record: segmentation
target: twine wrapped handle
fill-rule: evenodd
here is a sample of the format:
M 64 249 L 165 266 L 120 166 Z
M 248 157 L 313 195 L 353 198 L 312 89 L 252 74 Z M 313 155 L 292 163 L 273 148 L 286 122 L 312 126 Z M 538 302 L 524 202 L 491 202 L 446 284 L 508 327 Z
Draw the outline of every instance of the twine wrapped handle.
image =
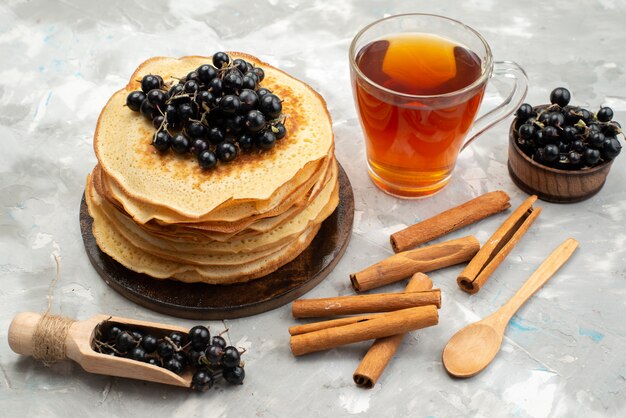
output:
M 26 355 L 30 355 L 48 365 L 67 358 L 66 351 L 66 339 L 71 325 L 76 321 L 67 317 L 29 312 L 23 312 L 16 315 L 10 325 L 8 336 L 8 341 L 11 349 L 18 354 Z

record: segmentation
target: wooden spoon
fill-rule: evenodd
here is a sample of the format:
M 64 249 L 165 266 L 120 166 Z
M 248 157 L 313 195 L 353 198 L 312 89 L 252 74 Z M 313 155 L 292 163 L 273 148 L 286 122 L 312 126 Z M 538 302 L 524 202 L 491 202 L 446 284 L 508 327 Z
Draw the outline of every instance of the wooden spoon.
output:
M 499 351 L 507 324 L 520 307 L 538 290 L 549 280 L 552 276 L 569 258 L 578 246 L 578 242 L 574 238 L 569 238 L 556 249 L 549 256 L 530 277 L 512 298 L 498 310 L 486 318 L 465 327 L 452 336 L 443 351 L 443 364 L 448 373 L 456 377 L 470 377 L 476 375 L 488 366 Z
M 178 375 L 164 368 L 135 360 L 99 353 L 92 348 L 96 326 L 106 320 L 116 323 L 127 325 L 129 329 L 138 329 L 154 335 L 167 335 L 174 331 L 187 334 L 189 330 L 185 328 L 162 324 L 105 315 L 97 315 L 87 320 L 74 322 L 69 329 L 65 342 L 66 356 L 78 363 L 87 371 L 92 373 L 137 379 L 190 388 L 192 375 L 191 371 L 186 370 L 182 375 Z M 23 312 L 16 315 L 11 323 L 8 334 L 9 345 L 14 352 L 24 355 L 33 355 L 33 336 L 42 315 L 31 312 Z

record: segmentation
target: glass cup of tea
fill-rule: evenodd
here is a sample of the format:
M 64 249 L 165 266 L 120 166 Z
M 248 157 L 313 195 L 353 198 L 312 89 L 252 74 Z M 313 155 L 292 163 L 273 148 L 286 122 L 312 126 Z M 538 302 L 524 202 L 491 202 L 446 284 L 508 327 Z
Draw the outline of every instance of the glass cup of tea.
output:
M 521 104 L 526 95 L 528 80 L 522 68 L 514 62 L 494 62 L 491 50 L 485 39 L 475 30 L 458 21 L 441 16 L 424 14 L 405 14 L 383 18 L 363 28 L 352 41 L 349 52 L 353 94 L 365 139 L 369 174 L 374 183 L 385 192 L 401 198 L 417 198 L 429 196 L 439 191 L 449 182 L 460 151 L 484 131 L 510 114 Z M 501 104 L 480 118 L 476 118 L 488 80 L 493 76 L 513 78 L 515 82 L 510 93 Z

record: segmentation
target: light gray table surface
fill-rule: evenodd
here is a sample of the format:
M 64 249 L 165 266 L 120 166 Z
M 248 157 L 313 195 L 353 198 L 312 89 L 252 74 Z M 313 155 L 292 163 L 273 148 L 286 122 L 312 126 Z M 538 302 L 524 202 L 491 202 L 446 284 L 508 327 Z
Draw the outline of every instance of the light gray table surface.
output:
M 392 232 L 490 190 L 505 189 L 516 206 L 527 196 L 511 182 L 506 168 L 508 120 L 489 131 L 460 156 L 452 183 L 436 197 L 417 201 L 397 200 L 377 190 L 367 177 L 362 137 L 350 91 L 347 52 L 352 37 L 363 25 L 387 15 L 409 12 L 429 12 L 459 19 L 479 30 L 490 43 L 496 59 L 517 61 L 526 69 L 530 80 L 529 103 L 545 103 L 551 89 L 561 84 L 571 89 L 575 102 L 596 109 L 600 104 L 613 106 L 618 121 L 626 122 L 626 55 L 624 51 L 626 3 L 618 1 L 576 2 L 561 0 L 538 2 L 498 2 L 494 0 L 386 2 L 362 1 L 197 1 L 4 1 L 0 6 L 0 364 L 0 416 L 128 416 L 321 417 L 349 415 L 439 417 L 462 416 L 567 417 L 626 416 L 626 190 L 626 155 L 619 156 L 602 191 L 591 200 L 567 206 L 541 202 L 542 215 L 480 293 L 471 297 L 457 289 L 455 280 L 460 266 L 431 273 L 431 278 L 444 294 L 439 326 L 410 334 L 373 390 L 356 388 L 351 377 L 369 342 L 298 358 L 291 356 L 287 328 L 294 323 L 288 306 L 252 317 L 226 321 L 233 344 L 247 348 L 245 385 L 238 387 L 219 386 L 204 395 L 155 384 L 88 374 L 69 361 L 47 368 L 30 358 L 22 358 L 10 351 L 6 338 L 11 318 L 19 311 L 45 311 L 57 256 L 60 261 L 60 278 L 52 289 L 52 312 L 80 319 L 101 313 L 190 326 L 198 322 L 161 315 L 134 304 L 107 287 L 89 263 L 82 244 L 77 216 L 86 176 L 96 163 L 91 139 L 99 111 L 112 93 L 124 85 L 137 65 L 150 56 L 209 55 L 218 50 L 247 51 L 309 83 L 324 96 L 333 119 L 338 158 L 350 177 L 355 193 L 355 224 L 348 251 L 330 276 L 306 296 L 319 297 L 353 294 L 347 275 L 391 254 L 387 236 Z M 457 329 L 491 313 L 509 298 L 552 249 L 570 235 L 580 241 L 580 248 L 569 263 L 516 315 L 508 327 L 501 352 L 485 372 L 468 380 L 453 380 L 444 371 L 440 356 L 445 343 Z M 454 233 L 450 237 L 473 234 L 483 243 L 506 216 L 498 215 Z M 497 103 L 499 92 L 492 87 L 482 106 Z M 221 330 L 224 324 L 213 320 L 212 329 Z M 385 290 L 401 290 L 401 283 Z

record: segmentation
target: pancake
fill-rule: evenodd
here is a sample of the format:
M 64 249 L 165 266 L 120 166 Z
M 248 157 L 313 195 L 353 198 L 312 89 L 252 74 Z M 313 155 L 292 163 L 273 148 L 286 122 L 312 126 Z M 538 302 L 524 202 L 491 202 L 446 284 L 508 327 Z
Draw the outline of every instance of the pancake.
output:
M 331 122 L 323 99 L 307 85 L 255 58 L 244 54 L 232 53 L 231 58 L 239 57 L 263 68 L 266 74 L 263 86 L 271 90 L 284 100 L 283 107 L 288 135 L 271 150 L 260 154 L 241 155 L 237 160 L 229 164 L 221 164 L 209 172 L 202 171 L 195 160 L 170 153 L 161 154 L 152 147 L 151 140 L 154 130 L 149 122 L 130 111 L 124 106 L 128 93 L 139 88 L 139 80 L 147 73 L 161 74 L 166 82 L 195 69 L 200 65 L 210 61 L 210 57 L 184 57 L 179 59 L 162 57 L 153 58 L 145 62 L 135 71 L 126 87 L 114 94 L 105 106 L 99 117 L 94 140 L 95 153 L 103 170 L 133 199 L 170 210 L 188 219 L 198 219 L 208 214 L 226 202 L 280 200 L 275 194 L 283 185 L 288 184 L 306 165 L 320 160 L 329 154 L 333 145 Z
M 244 230 L 233 233 L 224 233 L 212 231 L 193 229 L 188 228 L 184 225 L 175 226 L 171 225 L 166 227 L 136 224 L 136 227 L 142 229 L 144 233 L 173 244 L 180 243 L 188 243 L 209 242 L 213 241 L 226 242 L 237 240 L 253 238 L 279 227 L 292 219 L 306 209 L 311 202 L 316 199 L 322 188 L 326 186 L 330 182 L 336 182 L 337 176 L 337 168 L 336 161 L 333 161 L 323 181 L 318 182 L 310 191 L 309 197 L 305 200 L 297 202 L 290 208 L 281 214 L 276 216 L 259 219 L 246 226 Z M 117 210 L 120 216 L 128 218 L 128 216 L 125 212 Z
M 324 100 L 307 85 L 248 55 L 230 52 L 231 58 L 242 58 L 266 71 L 262 86 L 271 90 L 282 99 L 287 135 L 268 151 L 243 152 L 232 162 L 219 164 L 212 170 L 201 170 L 195 158 L 170 152 L 160 153 L 151 145 L 154 129 L 149 121 L 124 106 L 129 92 L 140 89 L 140 79 L 147 74 L 160 74 L 166 84 L 208 62 L 211 57 L 154 58 L 145 62 L 136 70 L 127 86 L 113 95 L 100 114 L 94 138 L 94 147 L 98 163 L 87 179 L 86 202 L 93 221 L 92 231 L 99 248 L 118 262 L 133 271 L 147 274 L 153 278 L 216 284 L 241 283 L 267 275 L 294 259 L 310 244 L 326 218 L 333 213 L 339 202 L 338 173 L 331 122 Z
M 215 224 L 232 223 L 232 229 L 235 230 L 237 225 L 254 216 L 272 216 L 283 211 L 304 195 L 327 169 L 330 159 L 326 158 L 311 164 L 307 164 L 290 183 L 280 188 L 275 194 L 278 200 L 269 202 L 241 201 L 237 203 L 230 201 L 220 206 L 210 213 L 198 218 L 185 218 L 172 210 L 136 200 L 126 194 L 119 184 L 100 169 L 99 178 L 96 182 L 98 192 L 109 200 L 114 201 L 133 217 L 136 222 L 144 224 L 152 220 L 162 225 L 188 223 L 192 224 L 206 223 L 206 229 Z
M 252 262 L 235 265 L 223 266 L 197 266 L 170 261 L 145 252 L 136 247 L 122 236 L 107 220 L 99 205 L 94 202 L 94 197 L 91 192 L 92 188 L 88 188 L 86 195 L 89 212 L 93 219 L 93 234 L 100 249 L 124 266 L 138 273 L 145 273 L 156 279 L 163 279 L 170 278 L 185 282 L 202 282 L 212 284 L 228 284 L 248 281 L 268 274 L 297 257 L 310 244 L 321 225 L 314 225 L 283 249 L 271 255 Z
M 129 219 L 118 212 L 107 207 L 107 203 L 99 198 L 93 189 L 91 193 L 112 226 L 131 243 L 142 250 L 167 259 L 194 264 L 215 264 L 215 256 L 225 255 L 246 254 L 273 251 L 292 241 L 314 224 L 318 224 L 332 213 L 338 204 L 338 188 L 336 182 L 329 182 L 316 199 L 309 205 L 300 214 L 289 221 L 265 234 L 261 234 L 255 237 L 223 242 L 214 241 L 194 243 L 195 242 L 176 243 L 158 238 L 146 233 Z M 228 264 L 224 259 L 218 264 Z M 235 262 L 243 261 L 240 256 Z

